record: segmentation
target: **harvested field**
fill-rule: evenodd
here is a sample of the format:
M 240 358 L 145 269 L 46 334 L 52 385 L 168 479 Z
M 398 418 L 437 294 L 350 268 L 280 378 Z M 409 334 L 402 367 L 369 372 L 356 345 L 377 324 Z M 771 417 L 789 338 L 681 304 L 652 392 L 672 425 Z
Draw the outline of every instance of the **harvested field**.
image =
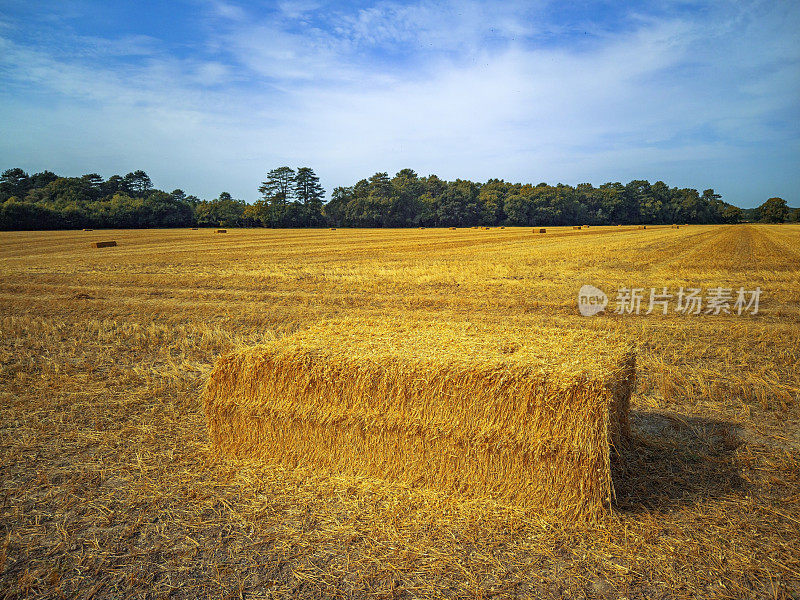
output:
M 594 227 L 579 233 L 561 226 L 533 238 L 529 227 L 484 236 L 468 228 L 455 231 L 426 230 L 230 230 L 225 239 L 188 230 L 108 231 L 120 246 L 110 252 L 89 252 L 85 232 L 8 232 L 0 234 L 0 597 L 183 598 L 368 597 L 431 598 L 793 598 L 800 588 L 798 525 L 800 521 L 800 225 L 693 226 L 689 227 Z M 526 333 L 523 341 L 536 341 L 538 331 L 559 329 L 567 336 L 609 336 L 637 346 L 637 386 L 631 398 L 631 443 L 613 469 L 615 497 L 610 512 L 593 524 L 548 521 L 539 511 L 484 496 L 466 496 L 430 486 L 229 456 L 213 449 L 201 395 L 219 356 L 271 344 L 341 319 L 469 325 L 497 332 L 509 327 Z M 762 288 L 759 314 L 615 314 L 615 294 L 621 286 L 649 288 Z M 588 318 L 577 313 L 577 291 L 585 283 L 606 291 L 610 304 L 604 315 Z M 520 350 L 510 343 L 503 347 L 511 358 Z

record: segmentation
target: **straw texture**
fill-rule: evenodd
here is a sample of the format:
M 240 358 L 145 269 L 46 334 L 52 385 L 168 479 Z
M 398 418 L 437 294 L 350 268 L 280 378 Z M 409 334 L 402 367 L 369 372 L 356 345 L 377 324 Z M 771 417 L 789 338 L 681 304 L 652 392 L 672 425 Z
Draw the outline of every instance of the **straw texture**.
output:
M 606 336 L 582 332 L 501 330 L 466 324 L 400 323 L 388 327 L 376 321 L 348 320 L 325 323 L 270 344 L 244 349 L 219 358 L 205 389 L 204 400 L 212 444 L 223 454 L 274 460 L 290 466 L 313 465 L 326 471 L 378 477 L 416 485 L 431 486 L 470 496 L 490 496 L 499 501 L 552 511 L 568 517 L 594 520 L 606 509 L 613 491 L 610 468 L 612 445 L 623 445 L 629 434 L 627 411 L 635 374 L 634 355 L 629 346 Z

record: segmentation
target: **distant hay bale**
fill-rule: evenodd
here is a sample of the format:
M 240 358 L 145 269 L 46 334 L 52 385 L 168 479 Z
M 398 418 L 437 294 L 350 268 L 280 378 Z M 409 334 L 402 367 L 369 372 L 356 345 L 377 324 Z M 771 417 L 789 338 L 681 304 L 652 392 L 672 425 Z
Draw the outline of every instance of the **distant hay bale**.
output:
M 83 228 L 82 231 L 93 231 L 93 229 L 89 228 Z
M 534 228 L 533 231 L 535 233 L 546 233 L 546 229 L 544 228 Z
M 332 231 L 336 231 L 336 228 L 331 228 L 328 230 Z
M 452 230 L 456 230 L 456 227 L 451 227 L 448 229 Z
M 595 520 L 605 511 L 613 494 L 610 465 L 612 449 L 625 443 L 629 435 L 628 409 L 635 376 L 635 358 L 631 348 L 611 335 L 564 329 L 506 330 L 466 324 L 447 324 L 404 321 L 387 326 L 375 319 L 326 322 L 278 341 L 229 353 L 218 360 L 203 393 L 210 439 L 219 454 L 242 458 L 256 458 L 289 466 L 308 465 L 329 473 L 365 476 L 440 489 L 470 497 L 491 497 L 501 502 L 540 509 L 568 518 Z
M 582 226 L 579 225 L 571 227 L 575 230 L 579 230 L 582 229 Z
M 194 227 L 190 229 L 194 230 L 198 230 L 198 228 L 196 227 Z
M 678 229 L 679 227 L 680 226 L 676 224 L 672 224 L 671 227 L 672 228 Z
M 647 226 L 645 225 L 641 225 L 637 226 L 638 231 L 639 230 L 643 230 L 647 228 Z
M 227 233 L 227 230 L 225 229 L 216 229 L 215 233 Z
M 92 242 L 91 247 L 95 248 L 116 247 L 117 245 L 116 241 L 104 241 L 100 242 Z
M 591 226 L 587 225 L 584 225 L 581 227 L 587 229 Z
M 501 226 L 500 229 L 505 229 L 505 226 Z

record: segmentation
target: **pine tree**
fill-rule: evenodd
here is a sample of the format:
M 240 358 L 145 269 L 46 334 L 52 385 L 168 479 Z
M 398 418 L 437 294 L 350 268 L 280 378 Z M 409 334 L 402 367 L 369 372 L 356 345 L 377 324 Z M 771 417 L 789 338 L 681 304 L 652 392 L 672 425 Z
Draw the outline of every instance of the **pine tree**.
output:
M 321 206 L 323 197 L 325 192 L 319 183 L 319 178 L 310 167 L 302 167 L 298 169 L 294 182 L 294 189 L 296 198 L 304 205 L 316 205 Z
M 259 191 L 262 195 L 261 207 L 258 218 L 263 223 L 268 224 L 273 227 L 279 227 L 283 225 L 287 215 L 287 206 L 294 190 L 295 172 L 291 167 L 283 166 L 268 172 L 266 180 L 259 186 Z

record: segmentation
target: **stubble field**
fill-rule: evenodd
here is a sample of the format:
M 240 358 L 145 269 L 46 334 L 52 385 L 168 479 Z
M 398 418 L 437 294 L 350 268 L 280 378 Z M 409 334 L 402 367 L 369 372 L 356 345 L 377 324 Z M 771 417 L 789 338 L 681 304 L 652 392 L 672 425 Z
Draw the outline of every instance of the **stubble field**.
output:
M 0 598 L 279 598 L 283 597 L 795 598 L 800 592 L 800 225 L 634 227 L 550 228 L 542 235 L 528 229 L 301 230 L 176 230 L 0 233 Z M 638 383 L 632 402 L 635 443 L 615 475 L 616 501 L 606 521 L 591 527 L 555 522 L 533 511 L 384 482 L 226 459 L 210 449 L 199 395 L 217 357 L 228 350 L 279 338 L 324 320 L 352 317 L 525 326 L 534 338 L 538 327 L 613 331 L 637 343 Z M 646 312 L 650 290 L 721 287 L 762 291 L 758 314 L 687 314 Z M 612 300 L 605 314 L 587 319 L 577 312 L 577 292 L 584 283 L 604 289 Z M 622 286 L 645 288 L 641 314 L 614 314 L 616 292 Z M 115 248 L 89 248 L 91 241 L 117 240 Z

